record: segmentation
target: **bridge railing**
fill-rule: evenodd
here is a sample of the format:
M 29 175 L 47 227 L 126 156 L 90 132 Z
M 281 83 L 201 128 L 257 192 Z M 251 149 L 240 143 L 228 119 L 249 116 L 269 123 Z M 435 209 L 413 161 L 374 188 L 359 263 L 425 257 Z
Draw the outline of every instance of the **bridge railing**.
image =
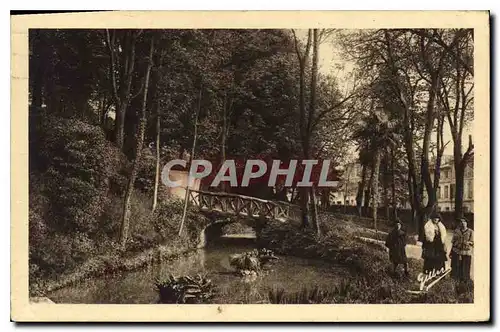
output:
M 194 191 L 189 191 L 189 198 L 190 202 L 202 210 L 211 211 L 216 211 L 220 213 L 227 214 L 245 216 L 257 218 L 265 218 L 283 221 L 292 220 L 300 220 L 300 209 L 298 206 L 284 202 L 271 201 L 249 196 L 220 192 Z

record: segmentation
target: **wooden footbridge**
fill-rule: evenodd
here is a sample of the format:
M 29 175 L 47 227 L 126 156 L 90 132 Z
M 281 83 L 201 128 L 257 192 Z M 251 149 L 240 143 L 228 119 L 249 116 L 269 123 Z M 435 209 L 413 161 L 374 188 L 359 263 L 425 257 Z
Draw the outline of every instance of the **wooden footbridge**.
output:
M 222 192 L 214 192 L 189 190 L 189 200 L 191 204 L 198 207 L 201 211 L 214 212 L 223 215 L 230 215 L 260 219 L 276 220 L 284 222 L 292 220 L 299 221 L 301 217 L 300 207 L 296 205 L 290 204 L 285 202 L 265 200 L 254 197 L 235 194 Z

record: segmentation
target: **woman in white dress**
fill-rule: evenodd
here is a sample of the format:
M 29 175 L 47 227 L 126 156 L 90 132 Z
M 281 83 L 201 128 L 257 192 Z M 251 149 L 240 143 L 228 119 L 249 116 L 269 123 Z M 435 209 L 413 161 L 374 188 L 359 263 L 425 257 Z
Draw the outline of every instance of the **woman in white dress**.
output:
M 445 241 L 447 233 L 445 226 L 441 221 L 441 216 L 437 213 L 432 213 L 429 219 L 424 226 L 425 239 L 424 239 L 422 247 L 423 248 L 422 255 L 424 262 L 424 273 L 428 274 L 433 271 L 437 272 L 445 269 L 445 263 L 447 259 L 445 245 Z

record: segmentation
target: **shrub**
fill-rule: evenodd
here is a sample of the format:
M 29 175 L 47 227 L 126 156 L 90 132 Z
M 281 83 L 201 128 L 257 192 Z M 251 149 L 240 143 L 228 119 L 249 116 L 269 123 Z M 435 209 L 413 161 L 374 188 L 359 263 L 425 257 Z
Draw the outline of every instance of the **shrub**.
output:
M 30 265 L 34 276 L 47 276 L 56 275 L 73 268 L 97 252 L 103 238 L 108 237 L 110 219 L 103 218 L 106 214 L 106 209 L 111 207 L 109 191 L 111 181 L 128 162 L 117 148 L 107 141 L 101 128 L 77 120 L 56 118 L 44 111 L 30 117 Z
M 162 241 L 174 238 L 187 245 L 194 245 L 198 243 L 199 237 L 202 231 L 209 223 L 208 219 L 191 206 L 188 206 L 184 227 L 184 231 L 179 239 L 178 233 L 181 222 L 184 206 L 184 202 L 179 199 L 172 199 L 160 203 L 157 207 L 153 216 L 153 224 L 156 231 L 161 237 Z
M 149 148 L 144 148 L 142 152 L 142 158 L 140 162 L 139 167 L 138 173 L 135 185 L 141 192 L 146 193 L 152 194 L 154 190 L 154 186 L 156 169 L 156 157 Z M 164 165 L 160 165 L 161 168 Z
M 127 247 L 129 251 L 138 251 L 152 247 L 161 242 L 161 237 L 156 231 L 153 222 L 154 217 L 151 210 L 152 202 L 152 198 L 137 190 L 132 197 L 131 205 L 130 228 L 129 237 Z M 120 210 L 120 221 L 121 219 L 121 208 Z M 120 205 L 121 207 L 122 201 Z
M 72 269 L 95 253 L 95 243 L 88 238 L 85 234 L 81 233 L 71 235 L 59 234 L 50 234 L 41 242 L 39 246 L 30 252 L 30 262 L 37 271 L 32 272 L 44 277 L 55 277 L 68 269 Z
M 38 280 L 42 278 L 55 279 L 64 273 L 77 272 L 84 276 L 85 271 L 104 264 L 96 256 L 115 257 L 118 249 L 117 242 L 122 214 L 123 196 L 129 174 L 130 163 L 119 149 L 107 140 L 102 128 L 77 120 L 54 117 L 47 112 L 41 111 L 30 117 L 30 198 L 29 202 L 30 280 Z M 207 223 L 205 219 L 193 210 L 189 208 L 184 235 L 179 238 L 177 234 L 183 207 L 181 202 L 161 201 L 155 213 L 151 212 L 152 201 L 151 196 L 154 177 L 154 156 L 146 150 L 139 177 L 132 197 L 128 253 L 140 251 L 165 242 L 185 249 L 197 242 L 200 233 Z M 111 259 L 109 264 L 120 264 L 120 259 Z
M 67 233 L 78 231 L 89 233 L 96 233 L 99 229 L 99 220 L 107 203 L 107 193 L 112 179 L 127 163 L 123 155 L 117 148 L 107 141 L 101 128 L 77 120 L 56 118 L 45 113 L 30 118 L 30 189 L 35 189 L 30 195 L 30 200 L 45 196 L 46 200 L 44 211 L 41 216 L 50 227 L 51 231 Z M 30 209 L 36 210 L 38 204 L 31 204 Z M 42 188 L 34 188 L 42 182 Z

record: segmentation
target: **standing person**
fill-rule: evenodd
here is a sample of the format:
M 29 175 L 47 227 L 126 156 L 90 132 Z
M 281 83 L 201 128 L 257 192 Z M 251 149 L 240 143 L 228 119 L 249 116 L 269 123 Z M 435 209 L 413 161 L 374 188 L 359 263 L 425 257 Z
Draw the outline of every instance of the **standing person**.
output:
M 405 249 L 406 247 L 406 232 L 402 228 L 402 223 L 398 218 L 393 229 L 388 235 L 386 239 L 385 245 L 389 250 L 389 258 L 393 266 L 393 270 L 395 275 L 397 272 L 397 267 L 403 263 L 405 275 L 408 276 L 409 275 L 407 258 Z
M 441 221 L 441 216 L 437 213 L 433 212 L 424 226 L 424 232 L 425 236 L 422 248 L 422 256 L 424 260 L 424 273 L 428 274 L 433 271 L 437 272 L 445 269 L 445 263 L 447 259 L 447 255 L 445 249 L 446 229 L 444 225 Z
M 453 235 L 452 242 L 452 250 L 450 254 L 452 272 L 452 278 L 459 281 L 470 281 L 470 272 L 473 244 L 473 233 L 472 229 L 468 228 L 468 221 L 464 218 L 457 219 L 459 224 Z

